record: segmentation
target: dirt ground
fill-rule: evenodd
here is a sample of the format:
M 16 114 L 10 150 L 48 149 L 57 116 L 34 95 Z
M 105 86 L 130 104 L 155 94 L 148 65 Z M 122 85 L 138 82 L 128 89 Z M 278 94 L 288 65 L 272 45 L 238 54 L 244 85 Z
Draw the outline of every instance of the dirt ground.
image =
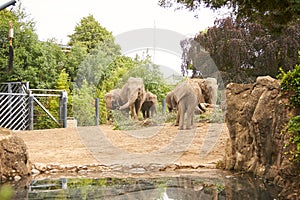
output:
M 100 164 L 109 166 L 122 165 L 160 165 L 169 166 L 173 164 L 184 167 L 189 166 L 195 168 L 199 167 L 204 168 L 215 168 L 217 163 L 222 160 L 225 152 L 225 148 L 228 137 L 228 130 L 225 124 L 198 123 L 196 129 L 179 131 L 178 128 L 169 123 L 163 126 L 149 127 L 131 131 L 127 131 L 113 130 L 113 127 L 109 125 L 103 125 L 91 127 L 84 127 L 46 130 L 22 131 L 13 132 L 24 140 L 28 148 L 30 161 L 33 163 L 73 165 L 83 165 Z

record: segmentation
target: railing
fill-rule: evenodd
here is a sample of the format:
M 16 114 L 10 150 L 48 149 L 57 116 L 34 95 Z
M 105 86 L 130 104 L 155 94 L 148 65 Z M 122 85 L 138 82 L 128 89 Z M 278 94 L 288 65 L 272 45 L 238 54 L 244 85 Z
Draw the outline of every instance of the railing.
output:
M 33 89 L 29 89 L 29 83 L 13 82 L 6 83 L 0 83 L 0 126 L 6 128 L 13 130 L 27 130 L 25 129 L 33 130 L 34 108 L 35 104 L 39 106 L 58 126 L 66 128 L 67 124 L 67 92 L 63 90 L 55 90 Z M 59 120 L 56 119 L 36 97 L 57 97 L 60 99 L 59 108 Z

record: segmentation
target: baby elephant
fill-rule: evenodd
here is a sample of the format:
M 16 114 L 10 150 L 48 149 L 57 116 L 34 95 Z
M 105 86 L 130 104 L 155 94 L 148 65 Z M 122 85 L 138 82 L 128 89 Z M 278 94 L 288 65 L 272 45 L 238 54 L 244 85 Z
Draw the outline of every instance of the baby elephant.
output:
M 150 92 L 147 92 L 146 95 L 145 101 L 143 103 L 141 107 L 141 109 L 143 116 L 144 119 L 152 117 L 156 115 L 157 113 L 156 109 L 157 103 L 157 95 L 154 94 Z

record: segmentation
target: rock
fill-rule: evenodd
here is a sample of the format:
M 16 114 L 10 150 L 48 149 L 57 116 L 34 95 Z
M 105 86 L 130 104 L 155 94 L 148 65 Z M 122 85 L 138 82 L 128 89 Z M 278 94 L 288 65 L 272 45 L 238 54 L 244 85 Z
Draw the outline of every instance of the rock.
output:
M 282 130 L 285 128 L 291 114 L 291 112 L 286 106 L 289 100 L 280 93 L 280 82 L 268 76 L 258 77 L 255 84 L 229 84 L 226 88 L 226 94 L 227 110 L 225 119 L 230 135 L 227 145 L 224 161 L 226 169 L 249 172 L 269 180 L 273 180 L 280 184 L 285 183 L 284 187 L 288 188 L 287 183 L 292 179 L 296 182 L 300 182 L 300 179 L 295 172 L 297 167 L 285 157 L 285 145 L 284 141 L 287 140 L 285 134 L 282 134 Z M 286 191 L 285 195 L 289 194 Z
M 17 176 L 14 177 L 14 181 L 19 182 L 17 181 L 21 180 L 21 177 L 17 175 Z
M 12 134 L 10 130 L 2 128 L 0 128 L 0 177 L 7 177 L 5 178 L 1 178 L 0 182 L 4 182 L 9 179 L 14 179 L 14 177 L 22 177 L 30 175 L 31 171 L 30 163 L 28 157 L 28 153 L 27 148 L 23 140 L 20 138 Z
M 31 172 L 33 175 L 36 175 L 40 174 L 40 171 L 36 169 L 32 169 Z
M 35 163 L 34 166 L 34 168 L 40 171 L 41 172 L 45 172 L 47 170 L 47 166 L 45 164 L 41 163 Z

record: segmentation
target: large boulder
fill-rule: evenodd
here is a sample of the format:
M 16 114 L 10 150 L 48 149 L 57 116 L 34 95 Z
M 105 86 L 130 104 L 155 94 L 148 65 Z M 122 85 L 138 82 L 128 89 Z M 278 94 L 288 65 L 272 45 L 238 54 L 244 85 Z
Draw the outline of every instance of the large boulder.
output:
M 30 164 L 29 162 L 27 149 L 26 145 L 22 139 L 18 137 L 13 135 L 10 130 L 2 128 L 0 128 L 0 182 L 5 182 L 9 180 L 13 180 L 17 181 L 21 179 L 23 177 L 30 175 Z
M 239 171 L 250 172 L 267 179 L 285 188 L 291 186 L 296 179 L 299 186 L 299 176 L 294 163 L 290 162 L 288 158 L 285 154 L 285 142 L 287 139 L 287 135 L 282 133 L 292 115 L 292 111 L 288 109 L 288 99 L 281 95 L 280 90 L 280 82 L 268 76 L 263 77 L 258 77 L 255 84 L 236 84 L 232 83 L 227 85 L 226 90 L 226 99 L 227 103 L 226 122 L 230 136 L 227 147 L 224 161 L 226 169 Z

